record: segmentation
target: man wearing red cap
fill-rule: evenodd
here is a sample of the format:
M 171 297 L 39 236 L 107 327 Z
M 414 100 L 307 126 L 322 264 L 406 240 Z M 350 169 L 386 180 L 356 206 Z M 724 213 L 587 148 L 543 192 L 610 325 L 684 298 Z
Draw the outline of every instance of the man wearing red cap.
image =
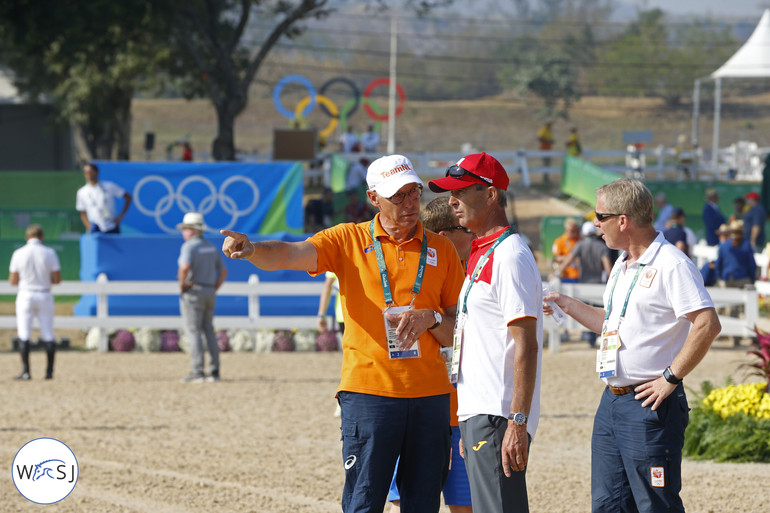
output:
M 467 155 L 448 169 L 445 177 L 430 181 L 429 186 L 433 192 L 451 191 L 450 203 L 461 225 L 472 230 L 478 238 L 473 241 L 464 284 L 459 296 L 453 348 L 452 377 L 458 388 L 458 412 L 464 457 L 469 478 L 474 511 L 517 512 L 529 511 L 525 475 L 530 443 L 538 425 L 542 345 L 542 287 L 540 274 L 532 253 L 517 232 L 516 227 L 509 225 L 506 214 L 506 192 L 509 182 L 506 171 L 496 159 L 485 153 Z
M 755 253 L 762 252 L 765 245 L 765 223 L 768 215 L 760 202 L 760 197 L 757 192 L 751 191 L 745 195 L 748 209 L 743 218 L 744 224 L 744 240 L 748 240 Z
M 451 345 L 456 306 L 463 278 L 460 259 L 450 240 L 424 229 L 419 219 L 422 182 L 407 157 L 392 154 L 373 161 L 367 171 L 368 199 L 380 211 L 372 221 L 341 224 L 324 230 L 301 242 L 264 241 L 251 243 L 245 234 L 224 230 L 223 252 L 230 258 L 242 258 L 265 270 L 287 269 L 308 271 L 312 276 L 332 271 L 338 276 L 345 324 L 341 381 L 336 394 L 341 408 L 342 451 L 346 478 L 341 500 L 344 513 L 382 511 L 398 456 L 400 460 L 397 481 L 404 511 L 439 513 L 440 495 L 449 469 L 450 451 L 449 409 L 451 386 L 439 347 Z

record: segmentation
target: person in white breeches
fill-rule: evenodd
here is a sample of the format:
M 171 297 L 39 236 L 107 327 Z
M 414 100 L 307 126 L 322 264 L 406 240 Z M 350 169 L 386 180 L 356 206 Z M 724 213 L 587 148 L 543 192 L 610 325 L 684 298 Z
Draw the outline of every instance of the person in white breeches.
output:
M 9 283 L 19 287 L 16 302 L 17 332 L 23 367 L 22 373 L 15 379 L 27 380 L 31 378 L 29 367 L 29 352 L 33 318 L 37 317 L 40 326 L 41 336 L 45 344 L 47 359 L 46 379 L 52 379 L 55 349 L 55 339 L 53 326 L 54 314 L 54 301 L 50 289 L 52 284 L 61 282 L 60 265 L 56 252 L 43 244 L 43 230 L 40 225 L 32 224 L 26 230 L 26 244 L 14 252 L 11 258 L 9 269 Z

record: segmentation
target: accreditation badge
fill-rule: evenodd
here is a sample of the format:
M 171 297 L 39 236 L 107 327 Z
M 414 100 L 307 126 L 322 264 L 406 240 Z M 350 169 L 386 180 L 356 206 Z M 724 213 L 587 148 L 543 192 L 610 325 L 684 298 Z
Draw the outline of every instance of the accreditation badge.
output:
M 463 312 L 457 313 L 453 337 L 452 358 L 449 378 L 451 383 L 457 383 L 458 379 L 462 353 L 462 346 L 464 335 L 464 325 L 467 319 L 467 313 Z
M 618 350 L 620 349 L 621 343 L 618 331 L 614 330 L 615 331 L 603 332 L 601 336 L 599 349 L 597 351 L 596 372 L 599 373 L 599 378 L 608 378 L 616 376 Z
M 413 309 L 412 305 L 408 306 L 391 306 L 384 309 L 383 313 L 389 357 L 391 359 L 414 358 L 420 357 L 420 352 L 419 339 L 414 342 L 408 349 L 401 349 L 401 341 L 396 334 L 396 330 L 400 321 L 400 315 Z M 392 321 L 388 320 L 388 315 L 397 316 L 396 320 Z

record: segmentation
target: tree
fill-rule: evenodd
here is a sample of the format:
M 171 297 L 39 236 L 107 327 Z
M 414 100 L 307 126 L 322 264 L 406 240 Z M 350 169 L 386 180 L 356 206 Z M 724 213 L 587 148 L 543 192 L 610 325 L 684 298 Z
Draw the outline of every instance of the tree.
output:
M 322 19 L 331 15 L 333 11 L 331 0 L 190 0 L 183 2 L 168 0 L 165 5 L 170 17 L 172 43 L 178 50 L 184 62 L 201 83 L 217 114 L 217 135 L 213 143 L 212 155 L 217 160 L 231 160 L 235 159 L 234 124 L 237 117 L 248 105 L 248 90 L 269 53 L 282 37 L 293 38 L 304 32 L 303 20 Z M 420 14 L 440 5 L 447 5 L 452 0 L 419 1 L 407 0 L 405 5 Z M 381 9 L 387 7 L 386 0 L 366 0 L 374 8 Z M 188 97 L 196 92 L 190 87 Z M 345 0 L 339 0 L 336 5 L 343 5 Z
M 599 59 L 598 64 L 601 72 L 594 74 L 596 86 L 600 94 L 619 96 L 644 96 L 661 98 L 669 108 L 679 106 L 682 98 L 691 95 L 693 80 L 711 72 L 735 50 L 736 44 L 726 28 L 719 30 L 711 23 L 696 22 L 671 30 L 665 23 L 664 13 L 658 9 L 640 12 L 638 20 L 630 25 Z
M 519 94 L 529 93 L 541 98 L 543 105 L 537 114 L 544 119 L 553 119 L 557 117 L 569 120 L 569 109 L 573 103 L 581 98 L 576 86 L 576 68 L 567 57 L 559 53 L 548 53 L 533 51 L 524 57 L 512 75 L 507 72 L 502 73 L 501 81 L 511 84 Z
M 56 107 L 61 120 L 74 123 L 85 158 L 112 158 L 116 144 L 118 159 L 129 159 L 130 127 L 130 105 L 137 83 L 137 78 L 143 74 L 151 75 L 155 66 L 165 55 L 152 35 L 161 31 L 152 29 L 158 24 L 150 1 L 112 2 L 100 0 L 69 2 L 50 2 L 43 7 L 33 0 L 0 1 L 0 38 L 3 61 L 14 71 L 16 87 L 32 101 L 48 101 Z

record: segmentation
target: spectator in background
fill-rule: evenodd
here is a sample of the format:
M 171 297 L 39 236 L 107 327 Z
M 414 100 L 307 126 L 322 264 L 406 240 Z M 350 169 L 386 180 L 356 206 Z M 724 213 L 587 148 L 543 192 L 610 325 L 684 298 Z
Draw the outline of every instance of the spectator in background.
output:
M 760 197 L 757 192 L 751 191 L 745 195 L 748 209 L 743 218 L 744 228 L 744 239 L 748 241 L 752 249 L 755 253 L 762 252 L 765 245 L 765 223 L 768 215 L 760 202 Z
M 719 245 L 717 259 L 714 263 L 714 267 L 718 286 L 725 288 L 741 288 L 754 282 L 756 278 L 756 264 L 753 251 L 748 241 L 744 239 L 744 221 L 738 220 L 730 223 L 731 238 Z M 740 313 L 742 306 L 732 306 L 724 308 L 730 316 L 737 317 Z M 740 337 L 735 336 L 733 340 L 735 347 L 740 346 Z
M 537 137 L 539 144 L 539 150 L 549 151 L 553 149 L 554 138 L 551 130 L 552 126 L 552 121 L 548 121 L 538 130 Z M 551 163 L 550 155 L 543 157 L 543 167 L 550 167 Z
M 715 268 L 717 276 L 717 282 L 720 287 L 729 287 L 740 288 L 755 281 L 756 275 L 756 265 L 753 252 L 748 241 L 744 239 L 744 223 L 739 220 L 732 223 L 729 228 L 730 238 L 719 245 L 717 259 L 715 263 Z
M 120 224 L 132 202 L 132 196 L 117 184 L 109 181 L 99 181 L 99 169 L 94 163 L 86 163 L 83 168 L 86 184 L 77 191 L 76 200 L 76 209 L 80 212 L 81 220 L 87 232 L 93 233 L 97 232 L 115 234 L 120 233 Z M 116 209 L 115 198 L 124 198 L 123 207 L 119 215 L 115 215 Z
M 565 144 L 567 148 L 567 154 L 572 156 L 579 157 L 582 153 L 582 146 L 581 146 L 576 126 L 572 126 L 570 132 L 570 134 Z
M 350 164 L 346 177 L 346 189 L 357 189 L 363 186 L 365 186 L 367 169 L 370 163 L 369 159 L 363 157 Z
M 678 178 L 695 179 L 694 166 L 694 151 L 685 134 L 680 134 L 677 139 L 677 144 L 675 147 L 675 155 L 677 160 L 677 164 L 676 166 Z
M 614 263 L 610 260 L 610 250 L 604 242 L 593 221 L 586 221 L 581 228 L 583 239 L 578 242 L 568 256 L 564 260 L 557 271 L 557 275 L 575 260 L 578 262 L 580 271 L 579 278 L 579 283 L 605 284 Z M 592 348 L 598 335 L 591 331 L 585 331 L 581 337 L 588 342 Z
M 713 286 L 717 284 L 716 259 L 708 262 L 701 267 L 700 271 L 704 281 L 704 285 L 708 287 Z M 722 224 L 716 232 L 718 239 L 718 246 L 725 242 L 731 240 L 732 231 L 728 224 Z
M 45 379 L 52 379 L 53 375 L 55 348 L 55 341 L 53 324 L 54 318 L 54 298 L 50 291 L 51 285 L 61 283 L 60 263 L 55 251 L 43 244 L 43 230 L 40 225 L 32 224 L 26 230 L 26 244 L 12 253 L 9 269 L 9 281 L 11 285 L 19 287 L 15 305 L 16 309 L 17 329 L 19 348 L 23 366 L 22 373 L 14 379 L 21 380 L 31 380 L 29 362 L 30 342 L 33 318 L 37 317 L 47 356 L 47 365 Z
M 339 140 L 340 146 L 340 152 L 347 153 L 356 152 L 360 151 L 360 145 L 358 137 L 353 131 L 353 126 L 348 126 L 347 130 L 341 135 Z
M 344 334 L 344 319 L 339 291 L 339 282 L 335 273 L 328 271 L 325 274 L 325 282 L 319 299 L 318 320 L 318 330 L 322 333 L 328 331 L 327 314 L 328 306 L 333 294 L 335 296 L 334 317 L 339 332 Z
M 727 221 L 719 208 L 718 204 L 719 196 L 717 190 L 713 188 L 708 188 L 705 192 L 705 204 L 702 212 L 702 216 L 704 223 L 706 235 L 706 241 L 709 246 L 716 246 L 719 242 L 718 231 L 721 225 L 725 224 Z
M 359 198 L 357 189 L 349 189 L 347 192 L 349 202 L 345 207 L 345 222 L 350 222 L 357 223 L 370 220 L 374 214 L 365 202 Z
M 675 207 L 667 202 L 666 193 L 661 191 L 655 195 L 655 203 L 658 209 L 658 214 L 653 225 L 657 232 L 662 232 L 667 228 L 666 224 L 674 213 Z
M 331 188 L 325 188 L 321 198 L 309 199 L 305 208 L 305 228 L 308 233 L 312 233 L 332 226 L 333 218 L 335 214 L 335 210 L 333 202 L 334 194 Z
M 182 153 L 181 160 L 187 162 L 193 161 L 193 151 L 191 146 L 189 142 L 185 141 L 182 144 Z
M 663 232 L 664 238 L 679 249 L 686 255 L 690 256 L 689 251 L 689 247 L 687 239 L 687 235 L 684 228 L 684 223 L 685 215 L 683 209 L 677 208 L 672 215 L 668 227 Z
M 374 131 L 374 126 L 370 124 L 367 128 L 367 131 L 361 135 L 361 145 L 364 152 L 369 153 L 376 153 L 380 142 L 380 134 Z
M 180 309 L 188 342 L 191 362 L 191 372 L 181 380 L 188 383 L 200 383 L 204 381 L 220 382 L 219 348 L 213 325 L 216 292 L 225 280 L 228 273 L 220 253 L 214 245 L 203 238 L 204 223 L 202 214 L 195 212 L 189 212 L 184 215 L 182 223 L 177 225 L 177 229 L 181 230 L 184 240 L 178 259 L 178 268 L 177 277 L 180 288 Z M 204 338 L 210 356 L 209 375 L 204 374 Z
M 552 247 L 552 252 L 555 264 L 554 267 L 559 266 L 560 270 L 558 274 L 562 282 L 577 282 L 580 274 L 580 271 L 576 264 L 571 263 L 561 268 L 561 264 L 566 260 L 580 239 L 580 228 L 576 219 L 572 218 L 566 218 L 564 224 L 564 233 L 555 240 Z
M 734 199 L 733 202 L 734 210 L 732 215 L 728 218 L 728 223 L 738 220 L 742 220 L 745 214 L 746 210 L 746 201 L 744 197 L 740 196 Z

